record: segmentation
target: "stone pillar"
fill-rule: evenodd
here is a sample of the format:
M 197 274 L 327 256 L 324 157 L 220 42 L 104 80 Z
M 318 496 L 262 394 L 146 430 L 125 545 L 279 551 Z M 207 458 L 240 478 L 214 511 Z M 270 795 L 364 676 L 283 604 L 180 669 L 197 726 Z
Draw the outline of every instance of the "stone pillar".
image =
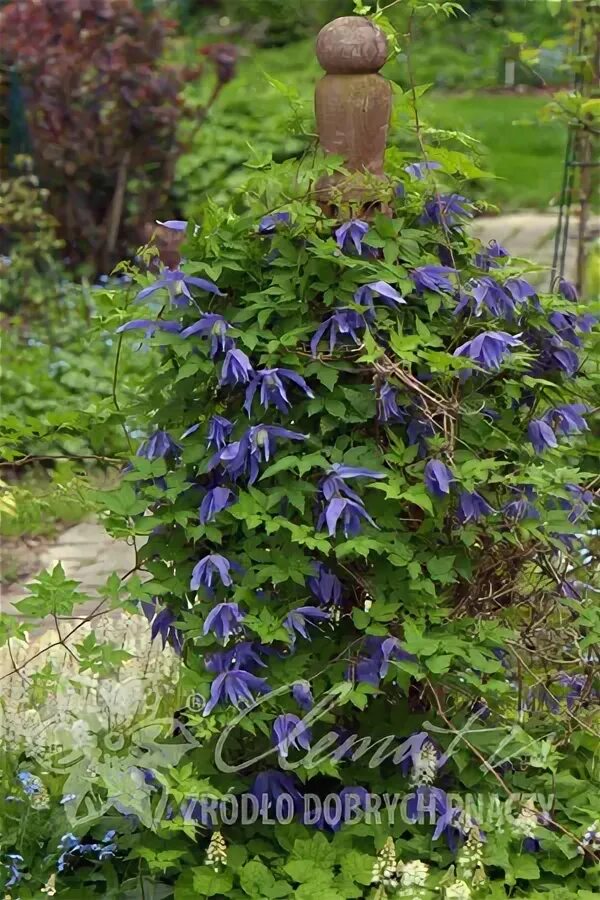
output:
M 325 153 L 341 155 L 351 175 L 334 174 L 323 178 L 316 184 L 316 197 L 326 212 L 334 215 L 336 207 L 343 203 L 360 204 L 365 212 L 373 204 L 381 209 L 383 205 L 375 199 L 381 192 L 376 182 L 385 180 L 383 165 L 391 107 L 392 93 L 390 83 L 378 74 L 387 57 L 387 41 L 383 32 L 368 19 L 355 16 L 337 18 L 324 27 L 318 35 L 316 46 L 317 57 L 326 74 L 317 84 L 315 94 L 315 113 L 320 144 Z

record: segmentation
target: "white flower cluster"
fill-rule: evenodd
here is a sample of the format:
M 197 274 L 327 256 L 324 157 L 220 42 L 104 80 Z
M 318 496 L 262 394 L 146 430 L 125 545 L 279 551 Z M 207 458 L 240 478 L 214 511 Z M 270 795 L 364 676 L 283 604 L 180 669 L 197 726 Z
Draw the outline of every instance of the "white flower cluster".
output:
M 217 830 L 213 834 L 206 852 L 205 863 L 211 867 L 217 872 L 227 864 L 227 846 L 225 841 L 221 832 Z
M 600 853 L 600 820 L 596 820 L 589 827 L 584 834 L 581 842 L 583 846 L 579 846 L 578 849 L 579 853 L 583 854 L 585 852 L 584 848 L 588 848 L 595 853 Z
M 481 840 L 480 832 L 478 826 L 473 826 L 468 830 L 467 839 L 458 856 L 457 861 L 457 869 L 460 879 L 468 883 L 481 884 L 486 880 L 485 871 L 483 865 L 483 844 Z
M 425 885 L 429 872 L 429 866 L 418 859 L 404 863 L 396 860 L 395 844 L 392 837 L 388 837 L 373 866 L 372 879 L 372 884 L 381 886 L 387 890 L 394 891 L 394 897 L 418 900 L 424 896 L 422 889 Z
M 385 887 L 395 887 L 397 883 L 397 871 L 395 847 L 393 838 L 388 837 L 382 849 L 377 856 L 373 867 L 372 876 L 372 884 L 381 884 Z
M 434 745 L 429 740 L 424 744 L 415 762 L 410 781 L 412 786 L 424 785 L 428 785 L 432 784 L 436 777 L 438 765 L 438 753 Z
M 82 625 L 66 642 L 69 648 L 56 642 L 56 634 L 50 630 L 33 640 L 25 642 L 11 639 L 9 652 L 4 651 L 0 657 L 0 677 L 4 676 L 0 712 L 0 749 L 26 753 L 41 759 L 63 747 L 81 747 L 90 740 L 90 732 L 123 730 L 144 718 L 150 717 L 162 698 L 172 692 L 178 680 L 180 659 L 168 645 L 163 651 L 160 641 L 151 641 L 150 626 L 145 617 L 113 612 Z M 80 672 L 76 646 L 92 633 L 98 643 L 109 643 L 130 655 L 112 676 L 99 676 L 90 671 Z
M 538 816 L 533 799 L 529 798 L 514 820 L 513 827 L 516 833 L 524 837 L 529 838 L 534 837 L 538 823 Z
M 429 871 L 429 866 L 425 863 L 419 860 L 416 860 L 405 863 L 398 862 L 397 873 L 400 879 L 399 890 L 395 896 L 412 900 L 420 900 L 424 895 L 424 891 L 422 890 L 425 886 Z
M 56 874 L 53 873 L 49 878 L 47 883 L 40 889 L 41 893 L 45 893 L 48 897 L 55 896 L 56 892 Z
M 445 888 L 445 900 L 471 900 L 472 896 L 472 891 L 469 885 L 463 880 L 458 880 Z

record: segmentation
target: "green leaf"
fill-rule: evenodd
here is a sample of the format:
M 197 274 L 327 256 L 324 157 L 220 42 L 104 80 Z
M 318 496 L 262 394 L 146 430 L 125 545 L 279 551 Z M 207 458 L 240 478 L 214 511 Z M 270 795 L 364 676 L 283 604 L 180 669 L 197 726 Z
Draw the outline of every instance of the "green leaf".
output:
M 231 873 L 226 870 L 222 872 L 216 872 L 205 865 L 204 867 L 195 867 L 192 869 L 193 875 L 193 882 L 194 888 L 201 896 L 210 897 L 221 894 L 228 895 L 233 886 L 233 879 Z

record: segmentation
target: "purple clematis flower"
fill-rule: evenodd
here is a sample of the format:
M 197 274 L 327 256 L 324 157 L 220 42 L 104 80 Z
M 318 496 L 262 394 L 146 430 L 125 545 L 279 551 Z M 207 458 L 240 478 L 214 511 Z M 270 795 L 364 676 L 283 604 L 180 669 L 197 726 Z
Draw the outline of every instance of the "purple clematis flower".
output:
M 209 715 L 217 705 L 227 701 L 238 709 L 242 706 L 251 706 L 255 701 L 253 693 L 268 693 L 270 689 L 265 679 L 260 678 L 246 671 L 239 669 L 230 669 L 217 675 L 211 685 L 210 698 L 203 711 L 203 716 Z
M 200 319 L 186 328 L 181 333 L 181 337 L 185 339 L 193 335 L 198 335 L 210 338 L 210 356 L 213 360 L 220 351 L 224 353 L 235 348 L 233 340 L 226 335 L 230 327 L 222 315 L 208 313 L 204 313 Z
M 446 276 L 452 273 L 456 273 L 456 269 L 449 266 L 426 265 L 415 269 L 410 274 L 414 282 L 416 290 L 419 294 L 426 290 L 432 291 L 440 293 L 447 292 L 451 293 L 454 289 L 452 284 Z
M 128 332 L 134 330 L 145 329 L 145 339 L 150 340 L 157 331 L 176 333 L 181 332 L 181 327 L 179 323 L 160 319 L 156 320 L 142 319 L 136 319 L 124 324 L 115 330 L 117 334 Z
M 22 867 L 24 862 L 23 858 L 20 854 L 8 853 L 6 855 L 7 862 L 3 864 L 8 870 L 8 874 L 9 876 L 5 883 L 5 888 L 11 888 L 19 885 L 23 877 Z
M 220 673 L 233 669 L 241 669 L 250 671 L 258 666 L 267 667 L 258 654 L 265 651 L 263 646 L 250 641 L 241 641 L 228 649 L 210 654 L 205 659 L 205 666 L 208 671 Z
M 568 517 L 570 522 L 574 523 L 587 517 L 589 505 L 594 502 L 594 493 L 575 484 L 565 484 L 565 489 L 574 497 L 572 501 L 565 499 L 560 500 L 560 505 L 562 508 L 570 511 Z
M 265 215 L 260 221 L 258 227 L 258 233 L 262 235 L 271 235 L 275 233 L 279 225 L 289 225 L 291 222 L 291 217 L 289 212 L 284 211 Z
M 219 512 L 227 508 L 236 502 L 236 497 L 230 489 L 218 486 L 209 490 L 204 497 L 199 508 L 199 520 L 201 524 L 206 524 L 214 520 Z
M 182 652 L 184 639 L 182 632 L 173 625 L 178 618 L 167 606 L 162 608 L 156 596 L 151 603 L 141 601 L 141 607 L 146 617 L 151 624 L 151 640 L 161 637 L 163 650 L 168 642 L 180 656 Z
M 292 694 L 293 698 L 301 709 L 309 711 L 313 708 L 314 702 L 309 682 L 304 680 L 295 681 L 292 687 Z
M 187 220 L 168 220 L 164 221 L 156 220 L 156 224 L 160 225 L 169 229 L 182 232 L 186 230 L 188 224 Z
M 493 316 L 512 319 L 515 312 L 515 305 L 510 295 L 489 275 L 484 277 L 472 280 L 469 285 L 472 294 L 461 292 L 459 302 L 454 311 L 457 316 L 467 308 L 476 316 L 480 316 L 485 306 Z
M 407 660 L 416 662 L 416 657 L 404 650 L 398 639 L 393 637 L 382 637 L 368 636 L 364 642 L 357 661 L 348 668 L 345 676 L 347 680 L 355 680 L 360 683 L 367 683 L 378 686 L 381 679 L 387 674 L 390 661 Z
M 360 467 L 346 466 L 335 462 L 330 468 L 327 474 L 320 482 L 320 489 L 325 499 L 329 500 L 337 496 L 345 496 L 354 500 L 360 501 L 359 497 L 344 481 L 349 478 L 366 478 L 370 480 L 378 480 L 386 478 L 386 474 L 369 469 Z
M 504 358 L 511 348 L 522 345 L 522 341 L 505 332 L 498 332 L 491 331 L 481 333 L 471 340 L 464 343 L 454 351 L 453 356 L 466 356 L 486 369 L 499 369 Z
M 558 445 L 555 434 L 551 427 L 543 420 L 539 419 L 530 421 L 528 425 L 528 436 L 530 441 L 533 446 L 536 453 L 541 454 L 547 449 L 556 448 Z
M 312 355 L 316 358 L 318 343 L 328 330 L 329 332 L 329 350 L 332 355 L 339 336 L 343 339 L 351 338 L 357 346 L 361 341 L 358 332 L 366 328 L 366 321 L 364 315 L 346 308 L 339 308 L 317 328 L 310 342 Z
M 235 385 L 241 383 L 245 384 L 254 376 L 254 370 L 247 355 L 239 349 L 229 349 L 226 353 L 222 369 L 220 380 L 220 385 Z
M 208 464 L 209 471 L 220 464 L 231 478 L 235 481 L 243 474 L 248 474 L 248 484 L 253 484 L 258 476 L 260 469 L 261 460 L 268 462 L 276 452 L 277 438 L 282 438 L 299 441 L 307 440 L 307 436 L 278 426 L 261 424 L 249 428 L 239 441 L 230 444 L 215 454 Z
M 232 422 L 225 418 L 219 415 L 213 415 L 209 421 L 209 425 L 207 437 L 207 446 L 220 451 L 225 446 L 234 427 Z
M 561 277 L 559 280 L 558 290 L 563 297 L 569 301 L 574 302 L 578 302 L 579 298 L 576 286 L 571 282 Z
M 209 554 L 200 560 L 194 567 L 190 584 L 190 590 L 197 590 L 201 587 L 212 588 L 213 576 L 217 573 L 223 585 L 227 587 L 232 585 L 232 580 L 229 572 L 232 565 L 228 559 L 219 554 Z
M 365 509 L 361 499 L 344 481 L 348 478 L 358 478 L 380 479 L 386 477 L 384 473 L 378 473 L 368 469 L 334 464 L 320 484 L 320 489 L 325 502 L 325 508 L 321 513 L 317 522 L 317 529 L 321 530 L 326 523 L 330 537 L 335 536 L 338 522 L 341 518 L 345 537 L 356 536 L 360 531 L 360 520 L 365 519 L 377 527 Z
M 476 522 L 486 515 L 494 514 L 496 512 L 479 493 L 462 491 L 459 497 L 459 504 L 457 516 L 460 522 L 464 524 L 471 521 Z
M 303 606 L 292 610 L 286 617 L 283 624 L 290 635 L 292 642 L 295 640 L 295 631 L 306 639 L 310 640 L 307 630 L 307 625 L 315 625 L 321 620 L 330 620 L 330 614 L 314 606 Z
M 451 484 L 456 481 L 450 469 L 442 462 L 434 459 L 429 461 L 425 467 L 424 479 L 427 490 L 435 497 L 440 498 L 449 495 Z
M 240 633 L 242 631 L 241 624 L 246 615 L 240 611 L 238 604 L 234 602 L 219 603 L 214 607 L 208 615 L 204 623 L 203 630 L 203 635 L 206 636 L 212 632 L 221 640 L 228 640 L 231 635 Z
M 147 441 L 143 442 L 135 455 L 146 458 L 150 460 L 172 457 L 177 458 L 182 451 L 182 447 L 174 441 L 166 431 L 160 430 L 156 430 Z
M 386 381 L 380 386 L 377 400 L 378 412 L 378 421 L 383 422 L 406 422 L 406 416 L 403 410 L 397 406 L 397 390 Z
M 280 757 L 287 758 L 291 747 L 298 749 L 310 750 L 311 733 L 298 716 L 291 714 L 282 714 L 275 720 L 272 731 L 272 743 L 276 747 Z
M 256 776 L 250 792 L 258 801 L 260 809 L 268 809 L 276 804 L 279 797 L 284 796 L 291 798 L 297 812 L 301 811 L 303 807 L 303 798 L 298 789 L 298 782 L 294 777 L 279 770 L 268 770 Z
M 484 251 L 475 255 L 475 265 L 487 271 L 491 268 L 497 268 L 498 264 L 494 259 L 509 257 L 510 255 L 509 251 L 494 240 L 491 240 Z
M 369 226 L 367 222 L 357 219 L 343 224 L 335 230 L 335 237 L 338 245 L 346 254 L 353 246 L 359 256 L 363 249 L 362 242 L 369 230 Z
M 306 583 L 310 590 L 322 606 L 340 605 L 342 597 L 342 584 L 338 577 L 326 566 L 322 562 L 312 563 L 315 570 L 315 574 L 308 577 Z
M 511 277 L 506 280 L 504 286 L 505 290 L 509 292 L 516 304 L 525 303 L 531 297 L 538 296 L 536 290 L 526 279 L 518 277 Z
M 426 176 L 427 172 L 437 170 L 441 168 L 441 164 L 439 162 L 431 161 L 425 161 L 423 162 L 418 162 L 410 164 L 404 167 L 404 171 L 412 178 L 416 180 L 424 180 Z
M 384 281 L 378 281 L 369 283 L 358 288 L 354 295 L 354 300 L 358 305 L 366 307 L 365 318 L 371 321 L 374 316 L 374 303 L 373 299 L 374 295 L 380 298 L 385 305 L 395 310 L 398 305 L 406 304 L 406 302 L 398 291 Z
M 141 290 L 136 296 L 135 300 L 142 300 L 149 296 L 159 289 L 165 288 L 168 292 L 171 303 L 175 306 L 187 306 L 193 298 L 189 288 L 195 286 L 206 292 L 220 296 L 224 296 L 216 284 L 208 280 L 189 275 L 178 269 L 173 269 L 166 267 L 161 271 L 159 279 L 149 286 Z
M 335 498 L 330 500 L 325 510 L 321 513 L 317 522 L 317 530 L 321 530 L 326 523 L 330 538 L 335 536 L 338 523 L 341 519 L 344 536 L 348 538 L 357 536 L 361 530 L 361 519 L 367 520 L 374 528 L 378 527 L 361 502 L 343 498 Z
M 589 333 L 597 320 L 596 317 L 589 314 L 579 316 L 572 313 L 553 312 L 549 317 L 549 322 L 553 326 L 560 337 L 578 348 L 583 343 L 575 331 L 578 330 L 584 333 Z
M 554 427 L 557 432 L 567 435 L 580 433 L 589 430 L 587 423 L 583 417 L 583 414 L 589 411 L 586 405 L 582 404 L 567 404 L 549 410 L 544 414 L 543 419 L 547 424 Z
M 507 503 L 503 508 L 503 512 L 507 517 L 516 521 L 520 521 L 526 518 L 539 519 L 539 513 L 533 503 L 537 498 L 537 494 L 530 485 L 525 485 L 520 487 L 511 487 L 510 490 L 517 495 L 515 498 Z
M 470 204 L 469 200 L 461 195 L 455 193 L 447 195 L 441 195 L 432 199 L 426 203 L 424 212 L 420 219 L 421 224 L 428 225 L 436 225 L 445 228 L 461 227 L 461 223 L 457 223 L 457 219 L 464 218 L 473 218 L 473 212 L 466 208 L 464 204 Z
M 288 413 L 290 406 L 284 384 L 285 380 L 290 381 L 298 387 L 310 398 L 314 398 L 314 394 L 307 384 L 304 378 L 300 376 L 293 371 L 285 368 L 274 368 L 255 371 L 254 375 L 247 387 L 244 408 L 250 417 L 252 404 L 256 391 L 260 386 L 260 399 L 262 406 L 266 409 L 272 403 L 281 413 Z

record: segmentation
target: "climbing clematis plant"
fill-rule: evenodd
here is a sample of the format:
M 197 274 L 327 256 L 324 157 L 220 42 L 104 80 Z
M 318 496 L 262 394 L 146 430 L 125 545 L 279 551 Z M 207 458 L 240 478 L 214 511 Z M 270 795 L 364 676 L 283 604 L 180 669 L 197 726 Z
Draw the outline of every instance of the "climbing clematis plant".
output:
M 254 175 L 249 211 L 207 209 L 184 246 L 187 275 L 167 273 L 137 294 L 137 321 L 120 330 L 120 341 L 139 347 L 134 328 L 160 328 L 161 363 L 149 372 L 142 392 L 148 433 L 109 503 L 108 525 L 121 535 L 145 535 L 138 554 L 140 601 L 158 597 L 152 633 L 167 643 L 176 636 L 191 704 L 184 718 L 197 743 L 181 770 L 153 773 L 169 794 L 168 830 L 162 835 L 192 864 L 167 873 L 179 896 L 332 897 L 432 896 L 447 883 L 457 897 L 473 897 L 488 878 L 491 897 L 507 896 L 503 887 L 543 878 L 544 891 L 567 888 L 575 898 L 600 883 L 585 835 L 599 814 L 597 795 L 583 792 L 579 773 L 592 767 L 596 612 L 585 562 L 590 556 L 595 480 L 591 439 L 597 364 L 591 311 L 563 286 L 551 293 L 532 280 L 532 268 L 495 242 L 485 248 L 465 230 L 474 205 L 463 182 L 439 197 L 434 180 L 453 170 L 440 153 L 437 168 L 420 159 L 391 171 L 380 188 L 391 215 L 342 206 L 333 217 L 293 190 L 290 164 Z M 525 798 L 501 832 L 481 809 L 469 808 L 468 795 L 506 799 L 505 793 Z M 209 797 L 251 796 L 262 812 L 254 823 L 206 812 Z M 403 815 L 364 817 L 382 794 L 407 798 Z M 164 288 L 176 298 L 157 315 L 155 293 Z

